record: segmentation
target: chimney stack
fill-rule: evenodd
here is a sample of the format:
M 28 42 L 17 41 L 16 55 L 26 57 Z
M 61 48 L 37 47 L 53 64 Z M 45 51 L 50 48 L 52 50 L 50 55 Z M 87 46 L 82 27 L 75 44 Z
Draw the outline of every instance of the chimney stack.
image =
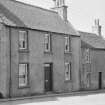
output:
M 65 4 L 65 0 L 53 0 L 54 2 L 54 8 L 52 8 L 54 11 L 58 12 L 58 13 L 65 22 L 67 21 L 67 6 Z
M 92 27 L 92 29 L 93 33 L 98 34 L 96 35 L 101 36 L 101 26 L 99 22 L 99 19 L 95 19 L 94 24 L 96 25 Z

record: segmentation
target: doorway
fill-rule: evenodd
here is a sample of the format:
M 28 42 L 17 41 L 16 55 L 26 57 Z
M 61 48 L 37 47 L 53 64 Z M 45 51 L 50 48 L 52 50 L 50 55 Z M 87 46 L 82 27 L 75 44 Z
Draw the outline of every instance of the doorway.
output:
M 99 72 L 99 89 L 102 89 L 102 72 Z
M 45 80 L 45 92 L 53 91 L 52 90 L 52 83 L 53 85 L 52 79 L 53 65 L 52 63 L 45 63 L 44 66 L 44 70 L 45 78 L 44 82 Z

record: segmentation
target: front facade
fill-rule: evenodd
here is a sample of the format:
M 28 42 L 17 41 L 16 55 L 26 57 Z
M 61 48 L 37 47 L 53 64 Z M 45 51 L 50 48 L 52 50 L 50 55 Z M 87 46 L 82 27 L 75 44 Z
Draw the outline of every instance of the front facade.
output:
M 59 18 L 58 14 L 54 12 L 48 10 L 44 10 L 37 7 L 32 7 L 28 5 L 20 3 L 15 1 L 7 0 L 4 2 L 0 0 L 1 9 L 5 7 L 5 10 L 3 14 L 2 12 L 4 11 L 0 11 L 6 19 L 3 21 L 1 21 L 0 28 L 0 60 L 0 92 L 3 96 L 4 97 L 13 97 L 28 96 L 40 94 L 43 94 L 47 92 L 65 92 L 78 91 L 80 88 L 80 79 L 79 75 L 80 67 L 80 37 L 77 33 L 70 25 L 70 23 L 65 23 L 63 19 Z M 20 18 L 19 23 L 17 18 L 17 20 L 12 21 L 11 23 L 11 18 L 13 18 L 15 13 L 13 9 L 16 5 L 21 11 L 20 6 L 30 8 L 37 11 L 35 12 L 41 12 L 42 15 L 38 14 L 37 13 L 38 19 L 35 23 L 31 23 L 32 18 L 30 19 L 30 23 L 26 23 L 29 21 L 26 21 L 24 17 L 21 18 L 20 12 L 19 10 L 19 15 L 17 10 L 18 19 L 19 18 L 20 15 Z M 52 22 L 49 20 L 42 20 L 46 18 L 44 17 L 43 19 L 43 17 L 39 20 L 39 17 L 44 16 L 48 16 L 46 15 L 51 16 Z M 11 15 L 5 14 L 8 10 L 9 10 L 13 12 L 13 16 L 9 17 Z M 38 26 L 37 21 L 40 21 L 42 25 Z M 55 25 L 52 23 L 57 22 L 57 18 L 59 23 Z M 25 20 L 22 23 L 20 20 L 23 20 L 21 19 Z M 29 10 L 31 9 L 27 9 L 27 15 Z M 33 24 L 33 27 L 28 27 Z M 53 17 L 57 17 L 54 20 Z M 61 25 L 63 26 L 59 28 L 58 26 L 62 26 Z M 7 5 L 7 10 L 6 8 Z M 27 18 L 28 20 L 28 15 Z

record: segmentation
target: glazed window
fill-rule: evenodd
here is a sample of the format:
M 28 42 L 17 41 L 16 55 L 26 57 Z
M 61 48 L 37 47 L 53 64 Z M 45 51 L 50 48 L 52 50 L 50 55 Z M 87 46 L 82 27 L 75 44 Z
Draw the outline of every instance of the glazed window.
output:
M 84 55 L 85 63 L 90 63 L 90 51 L 88 47 L 87 50 L 86 48 L 84 52 L 85 54 Z
M 28 86 L 28 81 L 29 73 L 28 66 L 30 65 L 23 63 L 25 64 L 19 64 L 19 87 L 24 87 Z
M 66 62 L 65 65 L 65 79 L 66 81 L 71 80 L 71 63 Z
M 44 42 L 45 46 L 45 52 L 50 52 L 51 50 L 51 35 L 49 34 L 45 34 Z
M 66 36 L 65 39 L 65 52 L 69 52 L 70 50 L 70 40 L 69 36 Z
M 28 37 L 27 31 L 19 31 L 19 49 L 27 49 L 28 47 L 28 39 L 27 41 Z

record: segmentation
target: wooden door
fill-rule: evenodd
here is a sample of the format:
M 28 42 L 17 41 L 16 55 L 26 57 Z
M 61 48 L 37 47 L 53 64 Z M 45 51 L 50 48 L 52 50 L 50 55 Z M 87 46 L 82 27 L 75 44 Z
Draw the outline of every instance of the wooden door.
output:
M 52 91 L 52 63 L 46 63 L 44 67 L 45 77 L 45 92 Z
M 99 72 L 99 89 L 102 89 L 102 72 Z

